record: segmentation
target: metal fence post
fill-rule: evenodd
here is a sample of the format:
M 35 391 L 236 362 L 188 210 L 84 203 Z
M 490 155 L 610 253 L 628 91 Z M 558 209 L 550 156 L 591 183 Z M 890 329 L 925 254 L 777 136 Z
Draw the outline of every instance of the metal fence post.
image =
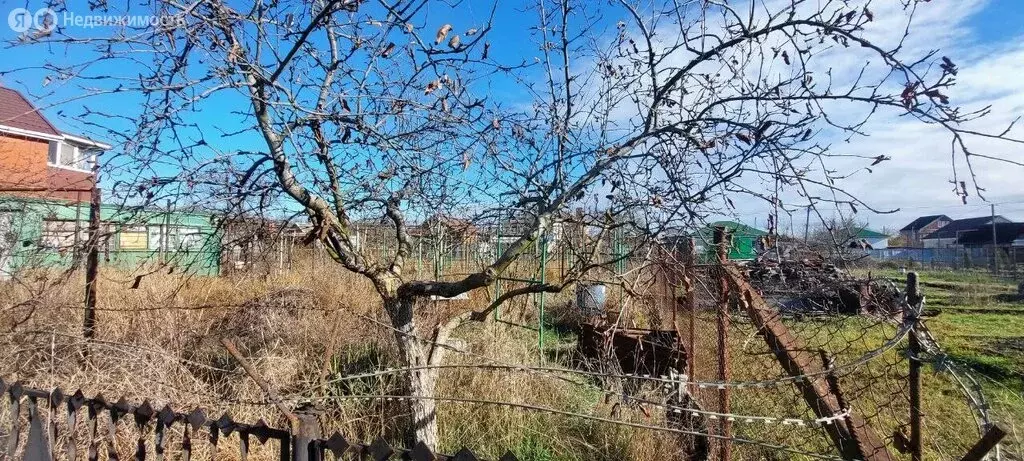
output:
M 81 229 L 81 210 L 82 206 L 81 195 L 81 190 L 75 192 L 75 218 L 72 261 L 74 265 L 75 269 L 77 269 L 81 263 L 81 243 L 80 239 Z M 90 196 L 90 203 L 91 201 L 91 194 Z
M 295 432 L 292 436 L 294 445 L 292 451 L 293 461 L 321 461 L 322 457 L 322 451 L 317 441 L 321 436 L 321 430 L 317 416 L 311 413 L 304 413 L 297 411 L 295 413 L 298 419 L 298 426 Z
M 495 245 L 495 256 L 491 259 L 498 260 L 502 255 L 502 227 L 501 218 L 499 218 L 496 228 Z M 500 278 L 495 279 L 495 290 L 493 300 L 492 302 L 496 302 L 502 294 L 502 287 Z M 495 321 L 500 320 L 500 306 L 495 306 L 494 317 Z
M 991 425 L 984 435 L 961 459 L 961 461 L 979 461 L 985 459 L 989 452 L 994 449 L 998 450 L 998 443 L 1005 437 L 1006 433 L 1002 428 L 997 425 Z M 995 456 L 998 460 L 998 451 Z
M 545 328 L 544 324 L 545 308 L 545 293 L 543 290 L 539 295 L 538 331 L 538 346 L 540 355 L 540 359 L 543 364 L 544 361 L 544 350 L 543 352 Z M 539 283 L 543 286 L 546 282 L 546 269 L 548 254 L 548 236 L 545 232 L 541 237 L 540 260 L 540 266 Z
M 728 381 L 730 377 L 728 343 L 729 313 L 729 287 L 724 268 L 726 264 L 729 251 L 728 233 L 724 227 L 714 227 L 714 242 L 716 246 L 717 260 L 720 266 L 719 277 L 717 320 L 718 352 L 718 379 L 722 382 Z M 731 440 L 732 432 L 731 421 L 723 416 L 720 420 L 722 440 L 720 440 L 720 460 L 731 460 Z M 730 394 L 728 386 L 722 386 L 719 390 L 719 411 L 727 415 L 730 411 Z
M 910 444 L 911 460 L 916 461 L 921 461 L 922 457 L 921 414 L 920 408 L 921 402 L 920 396 L 921 376 L 920 371 L 922 366 L 919 356 L 922 350 L 917 335 L 917 327 L 920 310 L 923 299 L 920 293 L 918 276 L 917 272 L 908 272 L 906 283 L 906 295 L 907 307 L 904 314 L 906 319 L 913 323 L 909 336 L 909 372 L 908 377 L 909 385 L 910 423 Z
M 686 240 L 685 272 L 683 277 L 685 285 L 685 301 L 689 316 L 688 333 L 688 354 L 689 374 L 690 380 L 695 380 L 696 357 L 695 346 L 695 324 L 696 310 L 694 280 L 696 276 L 695 269 L 696 260 L 697 262 L 695 239 L 691 237 Z
M 94 184 L 91 194 L 89 217 L 89 234 L 85 278 L 85 288 L 83 330 L 83 335 L 86 340 L 93 338 L 95 331 L 95 311 L 97 295 L 97 286 L 99 259 L 99 253 L 98 248 L 99 244 L 100 222 L 100 189 Z M 88 355 L 87 346 L 83 351 L 83 355 Z

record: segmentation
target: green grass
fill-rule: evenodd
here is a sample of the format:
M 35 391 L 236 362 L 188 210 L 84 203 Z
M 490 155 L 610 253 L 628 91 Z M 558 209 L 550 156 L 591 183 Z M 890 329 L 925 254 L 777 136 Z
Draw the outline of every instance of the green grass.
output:
M 1008 449 L 1019 456 L 1021 452 L 1021 442 L 1015 434 L 1024 423 L 1024 302 L 1016 297 L 1018 281 L 1002 279 L 981 271 L 918 270 L 922 291 L 926 298 L 925 310 L 936 310 L 937 314 L 925 320 L 926 325 L 952 360 L 971 368 L 982 381 L 982 388 L 992 407 L 992 414 L 1011 434 L 1004 443 Z M 924 403 L 937 409 L 930 412 L 934 425 L 952 425 L 952 421 L 943 421 L 950 405 L 963 403 L 956 399 L 960 392 L 941 374 L 927 373 L 924 382 Z M 873 271 L 872 276 L 889 278 L 901 286 L 906 275 L 894 270 Z M 960 428 L 972 437 L 977 437 L 970 424 Z M 944 402 L 946 406 L 935 405 Z
M 1011 434 L 1004 443 L 1004 453 L 1019 454 L 1016 431 L 1024 421 L 1024 379 L 1024 305 L 1010 300 L 1016 284 L 980 273 L 921 272 L 922 289 L 927 298 L 926 307 L 941 312 L 925 321 L 952 359 L 977 371 L 994 416 Z M 494 459 L 509 449 L 521 459 L 571 461 L 586 459 L 646 459 L 678 449 L 678 442 L 664 434 L 569 417 L 501 408 L 448 405 L 439 410 L 444 448 L 452 451 L 465 443 Z M 881 356 L 846 372 L 839 383 L 856 413 L 866 419 L 878 436 L 890 444 L 895 431 L 907 432 L 909 409 L 906 384 L 908 367 L 904 341 Z M 597 383 L 584 379 L 581 386 L 528 375 L 446 371 L 442 394 L 464 395 L 466 389 L 473 389 L 472 395 L 492 400 L 522 401 L 597 416 L 611 414 Z M 959 459 L 979 437 L 973 414 L 955 381 L 927 366 L 922 380 L 925 446 L 925 459 Z M 840 364 L 877 349 L 897 331 L 892 323 L 868 316 L 786 319 L 786 323 L 814 355 L 822 348 Z M 732 380 L 771 380 L 782 374 L 776 361 L 750 324 L 737 317 L 730 338 Z M 810 419 L 815 417 L 794 385 L 782 385 L 764 389 L 748 388 L 732 391 L 732 413 Z M 503 357 L 511 362 L 532 363 L 538 359 L 536 330 L 497 325 L 462 333 L 485 354 Z M 835 449 L 820 428 L 736 422 L 734 430 L 737 437 L 785 445 L 807 452 L 830 453 Z M 547 365 L 568 366 L 575 335 L 546 321 L 544 348 Z M 698 344 L 694 352 L 699 368 L 696 374 L 704 380 L 714 380 L 714 317 L 700 317 Z M 756 445 L 736 443 L 733 459 L 809 459 L 803 456 Z M 657 413 L 650 419 L 624 405 L 621 417 L 637 422 L 656 425 L 666 424 Z M 698 390 L 699 400 L 706 409 L 714 410 L 716 389 Z M 873 276 L 891 278 L 901 286 L 905 276 L 895 271 L 874 271 Z M 548 315 L 556 313 L 560 304 L 553 301 Z M 536 325 L 536 318 L 518 320 L 527 325 Z
M 1024 302 L 1014 299 L 1017 287 L 1016 282 L 996 278 L 986 273 L 977 271 L 920 271 L 921 290 L 926 297 L 926 309 L 933 308 L 939 311 L 937 315 L 926 320 L 926 324 L 953 359 L 960 361 L 977 369 L 1002 384 L 1019 391 L 1024 391 Z M 882 270 L 872 274 L 898 281 L 906 276 L 894 270 Z

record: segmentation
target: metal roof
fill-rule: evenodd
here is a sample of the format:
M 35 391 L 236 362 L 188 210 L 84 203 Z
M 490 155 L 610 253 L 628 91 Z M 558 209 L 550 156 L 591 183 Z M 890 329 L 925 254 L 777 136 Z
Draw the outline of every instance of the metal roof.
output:
M 900 231 L 916 231 L 926 226 L 936 220 L 942 218 L 952 221 L 952 219 L 945 215 L 930 215 L 928 216 L 923 216 L 916 219 L 909 224 L 903 227 Z
M 9 127 L 54 136 L 61 136 L 60 132 L 45 118 L 35 106 L 19 92 L 10 88 L 0 87 L 0 124 Z
M 985 216 L 970 218 L 954 220 L 950 223 L 921 238 L 924 239 L 943 239 L 956 238 L 962 233 L 977 230 L 983 226 L 991 226 L 993 219 L 996 224 L 1003 223 L 1009 223 L 1012 221 L 998 215 L 993 218 L 992 216 Z

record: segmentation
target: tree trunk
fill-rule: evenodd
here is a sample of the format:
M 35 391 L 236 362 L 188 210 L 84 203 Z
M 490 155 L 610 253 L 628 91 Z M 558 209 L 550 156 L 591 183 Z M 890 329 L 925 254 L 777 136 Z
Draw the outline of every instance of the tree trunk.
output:
M 431 399 L 411 399 L 410 404 L 412 419 L 412 426 L 408 437 L 413 444 L 422 442 L 432 450 L 436 450 L 438 443 L 438 431 L 436 409 L 436 401 Z M 410 394 L 416 396 L 433 397 L 436 383 L 437 370 L 423 370 L 409 375 Z
M 421 441 L 432 450 L 436 449 L 438 440 L 437 438 L 436 403 L 433 399 L 438 372 L 434 368 L 407 372 L 408 395 L 424 398 L 410 399 L 411 423 L 407 436 L 410 446 Z M 414 322 L 413 311 L 415 300 L 403 298 L 387 302 L 388 311 L 395 329 L 396 341 L 406 366 L 411 367 L 426 366 L 436 362 L 440 357 L 432 357 L 430 344 L 426 344 L 418 340 L 419 335 Z

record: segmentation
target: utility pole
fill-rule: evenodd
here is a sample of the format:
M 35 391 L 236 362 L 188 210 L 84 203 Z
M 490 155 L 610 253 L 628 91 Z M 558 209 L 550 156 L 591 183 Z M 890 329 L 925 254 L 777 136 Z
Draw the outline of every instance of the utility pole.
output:
M 995 205 L 994 203 L 990 205 L 991 209 L 991 218 L 992 240 L 993 269 L 995 273 L 999 271 L 998 263 L 998 259 L 997 250 L 998 252 L 997 242 L 995 214 Z
M 809 222 L 811 209 L 811 205 L 808 205 L 806 212 L 805 228 L 804 237 L 804 243 L 808 242 L 809 238 Z

